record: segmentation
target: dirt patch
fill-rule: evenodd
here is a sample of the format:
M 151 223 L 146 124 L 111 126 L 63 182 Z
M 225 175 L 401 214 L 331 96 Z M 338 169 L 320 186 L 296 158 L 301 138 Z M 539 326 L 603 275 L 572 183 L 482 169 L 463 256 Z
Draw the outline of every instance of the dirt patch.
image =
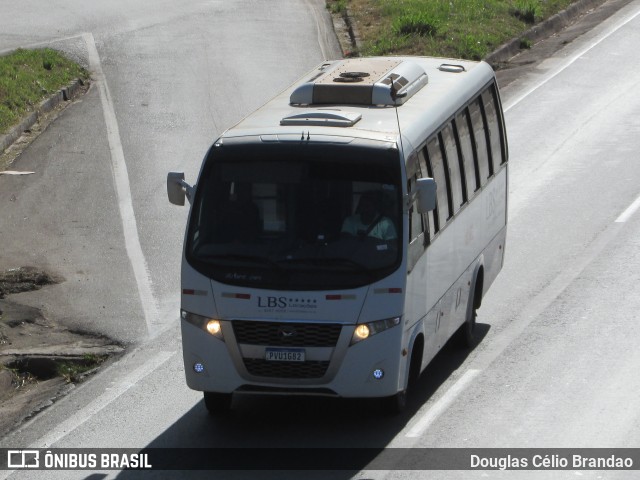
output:
M 4 272 L 0 272 L 0 299 L 5 298 L 9 294 L 35 290 L 40 289 L 42 286 L 61 282 L 62 278 L 55 278 L 47 272 L 31 267 L 23 267 L 8 270 Z
M 123 352 L 124 347 L 106 337 L 87 332 L 71 330 L 46 318 L 42 311 L 8 300 L 7 295 L 35 290 L 64 280 L 60 277 L 34 267 L 23 267 L 0 272 L 0 435 L 4 435 L 28 418 L 49 405 L 69 390 L 95 372 L 113 357 Z

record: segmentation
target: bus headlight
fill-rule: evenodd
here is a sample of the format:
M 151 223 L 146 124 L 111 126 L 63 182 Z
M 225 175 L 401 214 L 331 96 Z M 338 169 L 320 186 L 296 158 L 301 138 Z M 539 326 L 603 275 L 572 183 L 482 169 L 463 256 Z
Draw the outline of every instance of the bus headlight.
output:
M 182 319 L 221 340 L 224 340 L 221 323 L 219 319 L 214 319 L 184 311 L 181 311 L 181 315 Z
M 351 341 L 350 345 L 352 345 L 368 338 L 376 334 L 387 330 L 400 324 L 401 317 L 392 317 L 394 318 L 385 319 L 356 325 Z
M 207 330 L 210 334 L 215 336 L 222 335 L 220 322 L 221 321 L 212 319 L 207 322 L 206 327 Z
M 366 324 L 359 324 L 361 325 L 357 325 L 353 335 L 352 342 L 353 344 L 354 342 L 363 340 L 369 337 L 371 331 L 368 325 Z

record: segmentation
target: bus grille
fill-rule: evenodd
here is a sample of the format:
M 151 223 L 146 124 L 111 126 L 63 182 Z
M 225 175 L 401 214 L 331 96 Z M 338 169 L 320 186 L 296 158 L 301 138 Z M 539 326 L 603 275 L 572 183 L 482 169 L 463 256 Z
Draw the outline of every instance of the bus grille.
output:
M 244 362 L 248 372 L 252 375 L 262 377 L 285 378 L 294 378 L 303 379 L 320 378 L 324 376 L 329 365 L 329 361 L 282 362 L 271 362 L 261 359 L 255 359 L 245 358 Z
M 233 321 L 233 327 L 235 336 L 238 344 L 269 346 L 320 347 L 335 347 L 342 328 L 340 324 L 304 323 L 291 323 L 244 321 Z

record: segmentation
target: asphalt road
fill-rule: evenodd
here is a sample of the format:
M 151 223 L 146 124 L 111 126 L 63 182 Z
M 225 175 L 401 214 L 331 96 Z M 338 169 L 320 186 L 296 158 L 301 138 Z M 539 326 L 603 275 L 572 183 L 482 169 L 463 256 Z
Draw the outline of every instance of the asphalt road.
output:
M 95 272 L 113 276 L 114 290 L 103 293 L 104 302 L 121 293 L 123 306 L 111 300 L 113 331 L 125 328 L 126 301 L 130 301 L 132 331 L 141 335 L 158 324 L 157 335 L 0 443 L 1 447 L 386 447 L 637 447 L 640 443 L 640 411 L 637 405 L 640 327 L 638 308 L 640 215 L 636 210 L 640 193 L 639 134 L 640 1 L 634 1 L 503 90 L 510 147 L 510 200 L 508 241 L 505 267 L 484 301 L 478 317 L 483 340 L 471 353 L 446 348 L 425 372 L 405 414 L 384 418 L 367 402 L 318 399 L 238 398 L 233 417 L 217 420 L 209 418 L 199 395 L 184 386 L 178 330 L 170 324 L 177 282 L 168 272 L 177 272 L 185 211 L 165 208 L 164 172 L 182 168 L 193 179 L 211 133 L 257 105 L 322 57 L 316 35 L 295 34 L 297 51 L 315 51 L 313 60 L 300 54 L 299 64 L 284 75 L 276 55 L 283 39 L 274 41 L 271 59 L 255 54 L 255 59 L 274 76 L 263 73 L 256 78 L 271 87 L 254 91 L 249 63 L 209 69 L 226 89 L 206 89 L 200 76 L 187 85 L 215 93 L 214 97 L 191 99 L 174 75 L 188 71 L 189 61 L 170 40 L 180 43 L 190 31 L 178 16 L 169 24 L 138 23 L 130 18 L 113 21 L 123 29 L 120 34 L 96 26 L 94 36 L 117 119 L 131 186 L 132 202 L 158 317 L 140 307 L 133 255 L 121 242 L 128 225 L 119 220 L 118 187 L 113 184 L 113 149 L 105 130 L 104 101 L 98 88 L 55 123 L 29 151 L 34 166 L 39 154 L 48 159 L 46 174 L 59 179 L 52 186 L 75 174 L 85 180 L 73 182 L 72 195 L 97 202 L 103 223 L 90 223 L 87 234 L 95 240 L 99 228 L 106 236 L 99 246 L 113 245 L 112 257 L 95 260 Z M 366 470 L 366 464 L 356 464 L 351 472 L 225 472 L 214 478 L 489 478 L 636 478 L 633 472 L 495 472 L 411 472 L 402 460 L 387 471 Z M 166 478 L 166 472 L 94 472 L 32 472 L 17 472 L 10 478 Z M 240 10 L 260 24 L 259 3 L 210 4 L 217 12 L 209 18 L 222 23 L 210 33 L 230 27 Z M 67 221 L 82 213 L 62 186 L 45 191 L 54 200 L 68 202 Z M 102 127 L 101 134 L 85 139 L 79 134 L 89 118 Z M 166 74 L 157 54 L 162 37 L 176 53 L 167 53 Z M 232 44 L 206 43 L 233 57 L 241 56 Z M 69 268 L 82 256 L 74 243 L 68 248 Z M 297 19 L 315 32 L 308 10 Z M 185 478 L 211 478 L 197 472 L 180 472 Z M 227 56 L 200 54 L 213 64 Z M 273 22 L 283 19 L 271 10 L 263 13 Z M 253 42 L 254 48 L 272 44 L 263 37 Z M 130 54 L 117 58 L 115 44 Z M 265 20 L 264 28 L 283 31 Z M 134 73 L 137 64 L 152 70 Z M 181 109 L 203 114 L 196 119 Z M 91 222 L 91 211 L 80 219 Z M 52 238 L 58 227 L 51 220 Z M 174 59 L 182 68 L 168 67 Z M 42 218 L 32 227 L 47 225 Z M 30 199 L 33 213 L 38 201 Z M 162 15 L 158 7 L 150 17 Z
M 179 309 L 179 269 L 184 227 L 188 211 L 169 205 L 166 195 L 166 173 L 171 170 L 185 171 L 190 181 L 195 181 L 201 161 L 212 141 L 223 131 L 326 58 L 339 58 L 339 47 L 322 0 L 289 0 L 270 4 L 254 1 L 111 2 L 97 6 L 74 0 L 49 3 L 43 16 L 38 2 L 2 2 L 3 26 L 0 35 L 0 51 L 21 47 L 50 45 L 64 50 L 93 71 L 94 86 L 82 101 L 67 110 L 21 157 L 20 168 L 37 172 L 28 178 L 0 179 L 0 202 L 8 207 L 1 220 L 3 229 L 13 234 L 4 235 L 0 263 L 4 269 L 30 265 L 43 266 L 67 279 L 64 283 L 38 293 L 17 295 L 14 300 L 44 309 L 50 316 L 71 327 L 102 333 L 123 343 L 138 344 L 175 324 Z

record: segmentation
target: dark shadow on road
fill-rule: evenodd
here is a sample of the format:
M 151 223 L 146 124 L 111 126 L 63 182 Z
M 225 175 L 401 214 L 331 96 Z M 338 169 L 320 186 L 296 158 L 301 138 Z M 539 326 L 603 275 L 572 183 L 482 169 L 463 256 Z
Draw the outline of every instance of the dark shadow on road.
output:
M 271 465 L 270 471 L 216 471 L 215 479 L 275 478 L 312 480 L 317 478 L 348 479 L 361 470 L 385 448 L 413 417 L 423 404 L 431 398 L 455 370 L 459 369 L 472 350 L 462 349 L 450 342 L 434 359 L 423 373 L 409 397 L 406 412 L 393 416 L 384 413 L 378 401 L 363 399 L 341 399 L 318 397 L 235 396 L 231 413 L 221 418 L 212 418 L 201 401 L 162 434 L 144 448 L 147 449 L 200 449 L 203 456 L 224 455 L 224 448 L 247 449 L 247 464 L 251 466 L 253 449 L 286 449 L 294 459 L 297 449 L 345 449 L 344 455 L 348 458 L 350 449 L 370 449 L 367 456 L 360 451 L 350 470 L 332 471 L 309 471 L 277 470 L 288 466 L 281 463 Z M 121 480 L 145 478 L 166 478 L 168 471 L 123 471 L 117 478 Z M 173 478 L 186 478 L 191 479 L 212 478 L 212 472 L 176 470 L 169 475 Z M 486 324 L 476 324 L 480 344 L 491 328 Z M 322 455 L 322 450 L 312 450 L 312 455 Z M 185 451 L 184 459 L 192 455 L 193 451 Z

